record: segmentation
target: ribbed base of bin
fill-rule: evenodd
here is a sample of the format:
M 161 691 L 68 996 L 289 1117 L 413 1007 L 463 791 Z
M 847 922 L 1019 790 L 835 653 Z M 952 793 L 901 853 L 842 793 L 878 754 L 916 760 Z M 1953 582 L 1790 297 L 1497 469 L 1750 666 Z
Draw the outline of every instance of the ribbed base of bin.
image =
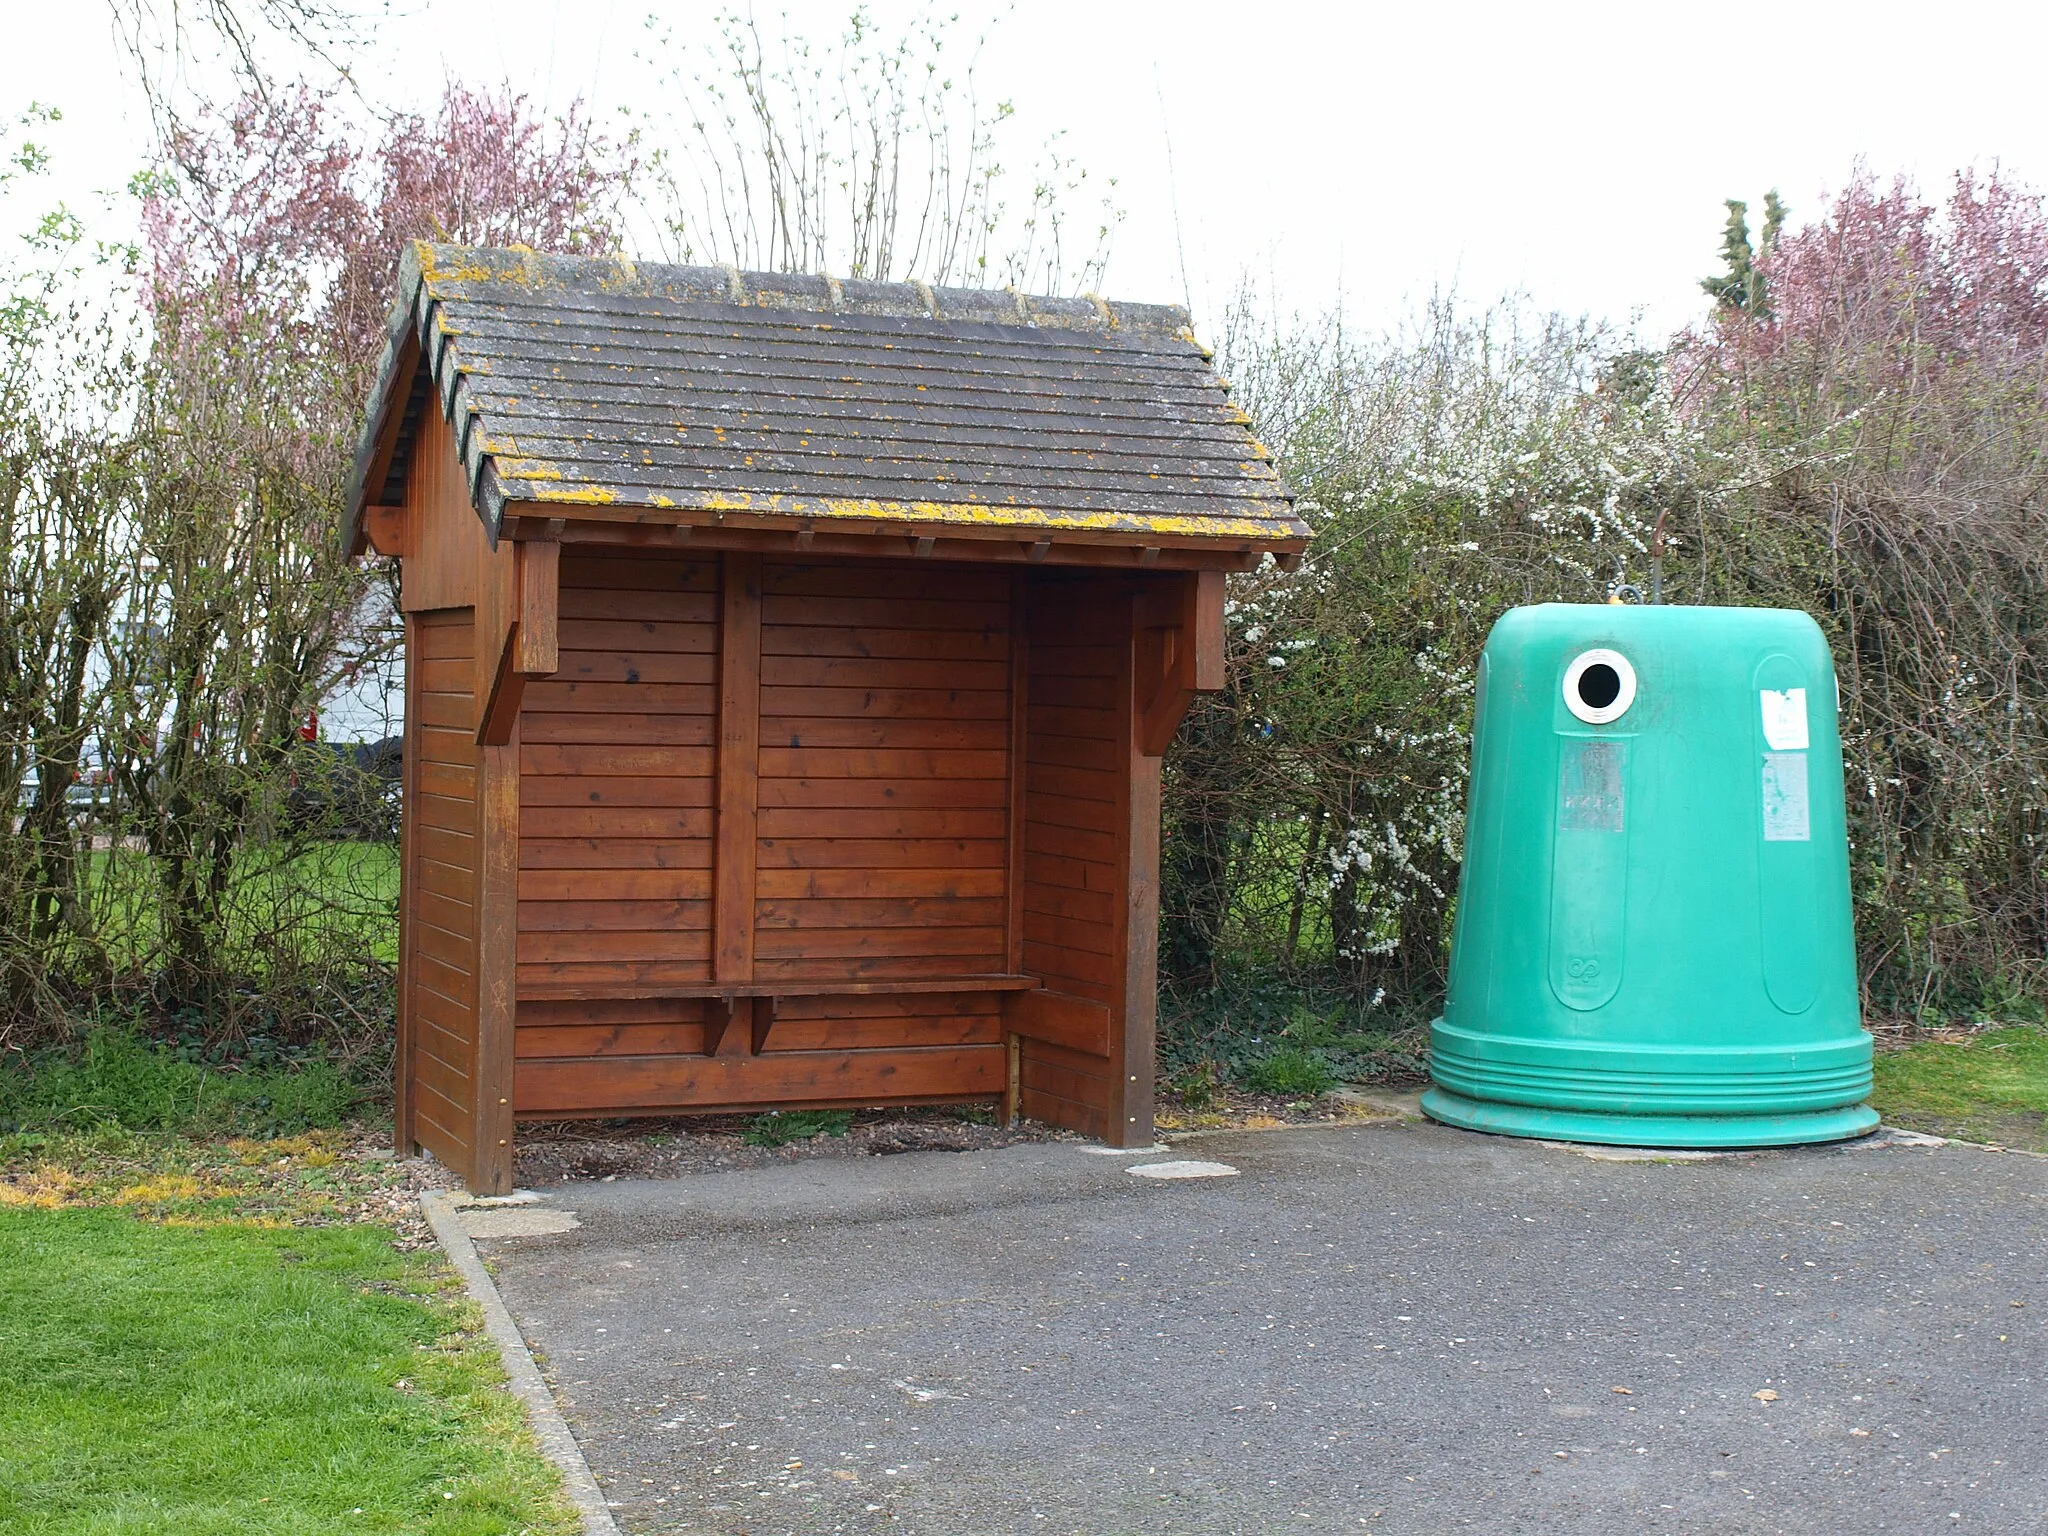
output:
M 1879 1115 L 1866 1104 L 1802 1113 L 1741 1115 L 1640 1115 L 1570 1110 L 1470 1099 L 1434 1086 L 1421 1097 L 1421 1108 L 1431 1119 L 1463 1129 L 1528 1138 L 1607 1145 L 1681 1149 L 1706 1149 L 1797 1145 L 1843 1140 L 1867 1134 L 1879 1125 Z

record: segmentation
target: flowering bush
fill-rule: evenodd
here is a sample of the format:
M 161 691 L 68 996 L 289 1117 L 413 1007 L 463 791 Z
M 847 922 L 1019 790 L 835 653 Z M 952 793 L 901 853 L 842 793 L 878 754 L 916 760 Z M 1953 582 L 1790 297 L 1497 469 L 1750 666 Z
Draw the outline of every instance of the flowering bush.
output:
M 1169 757 L 1161 961 L 1178 988 L 1215 985 L 1231 971 L 1270 971 L 1416 1012 L 1434 1008 L 1443 984 L 1461 844 L 1474 663 L 1490 623 L 1516 603 L 1642 599 L 1805 608 L 1828 632 L 1840 670 L 1859 946 L 1868 1001 L 1875 1010 L 1918 1013 L 2041 982 L 2048 943 L 2048 513 L 2039 488 L 2048 453 L 2048 229 L 2039 200 L 1999 180 L 1961 176 L 1944 206 L 1859 174 L 1822 217 L 1772 240 L 1734 302 L 1659 352 L 1511 306 L 1468 318 L 1438 303 L 1411 335 L 1356 339 L 1335 322 L 1275 331 L 1240 308 L 1222 350 L 1240 396 L 1281 461 L 1317 537 L 1299 571 L 1266 570 L 1238 581 L 1231 596 L 1229 689 L 1197 706 Z

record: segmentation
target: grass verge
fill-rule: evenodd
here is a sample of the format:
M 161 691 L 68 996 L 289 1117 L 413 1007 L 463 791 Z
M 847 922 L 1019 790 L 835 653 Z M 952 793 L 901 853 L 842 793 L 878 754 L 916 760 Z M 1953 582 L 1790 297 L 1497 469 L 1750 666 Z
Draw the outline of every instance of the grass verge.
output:
M 7 1390 L 0 1393 L 0 1529 L 17 1536 L 188 1536 L 407 1532 L 435 1536 L 565 1536 L 579 1528 L 528 1431 L 476 1312 L 435 1250 L 417 1213 L 414 1176 L 356 1130 L 217 1143 L 101 1125 L 88 1132 L 0 1135 L 0 1360 L 7 1361 Z
M 1886 1121 L 1912 1130 L 2048 1153 L 2048 1029 L 2023 1025 L 1997 1028 L 1921 1041 L 1894 1051 L 1880 1052 L 1876 1059 L 1874 1105 Z
M 0 1211 L 0 1353 L 9 1363 L 9 1390 L 0 1396 L 0 1527 L 10 1532 L 187 1536 L 400 1532 L 462 1536 L 573 1531 L 550 1468 L 536 1453 L 472 1307 L 449 1292 L 444 1269 L 424 1255 L 401 1255 L 375 1227 L 284 1229 L 234 1223 L 187 1227 L 148 1223 L 112 1210 Z

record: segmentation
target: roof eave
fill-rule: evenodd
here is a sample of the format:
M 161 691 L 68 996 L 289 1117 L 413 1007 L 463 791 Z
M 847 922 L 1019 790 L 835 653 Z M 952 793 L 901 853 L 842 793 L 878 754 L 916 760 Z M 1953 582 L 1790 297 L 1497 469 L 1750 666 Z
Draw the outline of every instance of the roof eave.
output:
M 596 488 L 552 487 L 522 495 L 497 476 L 493 465 L 489 489 L 498 520 L 504 524 L 523 517 L 659 526 L 713 526 L 794 532 L 865 532 L 1004 540 L 1059 540 L 1131 547 L 1165 546 L 1298 551 L 1308 544 L 1312 531 L 1284 504 L 1270 512 L 1245 510 L 1229 516 L 1155 517 L 971 503 L 848 501 L 830 498 L 766 497 L 678 489 L 673 497 L 625 500 Z
M 421 355 L 416 317 L 423 280 L 418 242 L 408 242 L 401 251 L 397 279 L 397 297 L 387 317 L 385 341 L 347 482 L 341 547 L 348 558 L 360 557 L 367 549 L 366 512 L 382 468 L 388 466 Z

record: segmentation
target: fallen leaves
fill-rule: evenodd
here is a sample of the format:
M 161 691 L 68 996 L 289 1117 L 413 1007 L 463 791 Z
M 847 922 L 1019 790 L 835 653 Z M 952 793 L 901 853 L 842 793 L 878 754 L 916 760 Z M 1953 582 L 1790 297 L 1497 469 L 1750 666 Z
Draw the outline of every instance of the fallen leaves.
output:
M 1752 1394 L 1753 1398 L 1761 1402 L 1768 1403 L 1779 1400 L 1780 1394 L 1773 1390 L 1766 1388 Z

